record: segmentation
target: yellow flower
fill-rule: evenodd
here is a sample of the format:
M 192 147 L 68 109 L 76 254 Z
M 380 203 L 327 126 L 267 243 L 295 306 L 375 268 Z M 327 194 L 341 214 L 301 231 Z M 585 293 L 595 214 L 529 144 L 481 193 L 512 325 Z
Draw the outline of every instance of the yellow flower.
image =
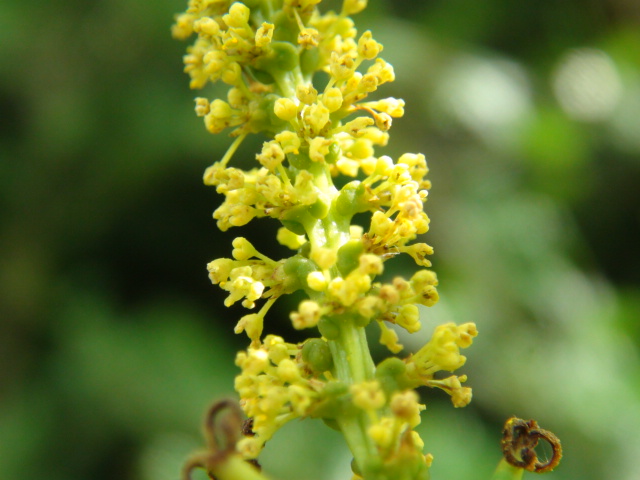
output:
M 466 348 L 471 345 L 473 339 L 478 333 L 474 323 L 467 323 L 457 326 L 453 323 L 447 323 L 436 328 L 430 341 L 414 355 L 409 360 L 418 375 L 424 377 L 432 376 L 436 371 L 447 371 L 452 372 L 463 366 L 466 361 L 466 357 L 460 354 L 460 348 Z
M 290 316 L 293 324 L 294 328 L 299 329 L 315 327 L 320 319 L 321 311 L 320 307 L 316 301 L 306 300 L 301 302 L 297 312 L 292 312 Z
M 367 381 L 352 385 L 350 391 L 353 397 L 353 402 L 357 407 L 367 411 L 374 411 L 383 407 L 386 402 L 386 397 L 379 382 L 374 380 L 375 381 Z

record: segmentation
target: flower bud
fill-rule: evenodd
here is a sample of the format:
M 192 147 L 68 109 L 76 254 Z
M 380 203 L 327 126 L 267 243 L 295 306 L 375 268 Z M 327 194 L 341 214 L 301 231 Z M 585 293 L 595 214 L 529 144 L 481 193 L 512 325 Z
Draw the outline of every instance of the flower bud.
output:
M 333 358 L 328 343 L 324 340 L 318 338 L 314 338 L 305 342 L 302 349 L 302 358 L 314 372 L 321 373 L 330 370 L 333 366 Z

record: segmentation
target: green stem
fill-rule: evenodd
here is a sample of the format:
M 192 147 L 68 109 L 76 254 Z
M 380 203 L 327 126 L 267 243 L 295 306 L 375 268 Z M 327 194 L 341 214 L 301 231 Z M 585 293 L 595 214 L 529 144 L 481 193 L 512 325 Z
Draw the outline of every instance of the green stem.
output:
M 216 466 L 213 473 L 214 473 L 217 480 L 269 480 L 269 478 L 262 473 L 256 468 L 248 463 L 237 455 L 232 455 L 225 461 Z
M 293 74 L 290 72 L 276 71 L 278 72 L 271 72 L 281 92 L 284 97 L 295 98 L 296 88 L 298 75 Z
M 375 367 L 369 348 L 364 327 L 358 326 L 352 316 L 345 314 L 335 319 L 339 330 L 339 336 L 328 340 L 333 359 L 335 374 L 338 380 L 349 386 L 374 379 Z M 375 480 L 379 475 L 372 473 L 380 463 L 376 446 L 368 434 L 370 419 L 365 411 L 349 408 L 335 418 L 358 467 L 366 480 Z M 341 217 L 332 208 L 325 218 L 316 220 L 311 228 L 306 229 L 312 248 L 320 247 L 338 249 L 349 240 L 349 220 Z M 331 179 L 326 165 L 315 164 L 308 170 L 313 173 L 316 186 L 325 194 L 334 199 L 337 197 L 337 191 Z
M 329 345 L 333 357 L 336 375 L 338 379 L 348 385 L 354 384 L 373 379 L 375 368 L 369 349 L 364 328 L 356 326 L 351 319 L 341 318 L 339 324 L 340 335 L 335 340 L 329 340 Z M 377 450 L 367 432 L 370 420 L 364 411 L 354 410 L 347 410 L 336 419 L 339 426 L 361 472 L 365 473 L 376 464 Z
M 336 372 L 338 379 L 350 385 L 373 379 L 375 368 L 368 346 L 365 329 L 357 326 L 348 318 L 342 317 L 339 322 L 339 326 L 340 334 L 337 339 L 329 340 L 329 345 L 332 350 Z
M 491 479 L 492 480 L 521 480 L 523 476 L 524 469 L 513 466 L 510 464 L 503 458 L 498 465 Z
M 220 161 L 220 164 L 225 167 L 247 135 L 248 134 L 242 134 L 236 138 L 227 150 L 223 157 Z

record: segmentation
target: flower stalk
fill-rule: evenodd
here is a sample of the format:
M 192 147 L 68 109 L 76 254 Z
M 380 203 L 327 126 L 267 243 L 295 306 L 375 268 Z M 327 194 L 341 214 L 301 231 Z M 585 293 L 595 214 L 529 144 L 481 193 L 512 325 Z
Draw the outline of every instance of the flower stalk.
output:
M 251 423 L 228 453 L 229 462 L 214 465 L 201 455 L 191 466 L 205 468 L 211 477 L 244 478 L 237 460 L 254 461 L 278 429 L 294 418 L 319 418 L 340 430 L 353 455 L 354 480 L 427 480 L 432 456 L 423 454 L 423 441 L 415 430 L 423 408 L 415 389 L 422 386 L 437 387 L 449 394 L 455 407 L 464 407 L 471 399 L 471 388 L 462 386 L 467 376 L 445 375 L 459 369 L 467 359 L 459 351 L 470 346 L 477 333 L 474 323 L 438 325 L 431 339 L 415 353 L 396 357 L 403 349 L 396 331 L 400 327 L 413 334 L 421 329 L 418 305 L 431 306 L 438 301 L 437 280 L 427 256 L 433 253 L 431 246 L 415 240 L 429 230 L 429 219 L 423 208 L 430 186 L 427 163 L 423 154 L 406 153 L 397 159 L 376 155 L 375 148 L 387 145 L 392 120 L 404 114 L 404 100 L 394 98 L 370 99 L 379 87 L 395 79 L 393 67 L 379 56 L 383 48 L 369 31 L 359 34 L 351 17 L 366 8 L 366 0 L 343 0 L 340 12 L 320 12 L 320 0 L 189 0 L 187 11 L 177 16 L 172 35 L 179 39 L 196 38 L 184 58 L 191 88 L 200 89 L 219 81 L 230 86 L 225 99 L 197 97 L 195 111 L 213 135 L 228 129 L 235 139 L 224 156 L 205 170 L 204 181 L 225 197 L 213 215 L 222 231 L 266 217 L 280 221 L 277 241 L 294 252 L 278 261 L 267 257 L 243 237 L 235 238 L 230 258 L 218 258 L 207 265 L 211 281 L 229 293 L 224 305 L 238 303 L 255 312 L 242 316 L 234 331 L 248 334 L 249 347 L 237 354 L 236 364 L 241 370 L 235 381 L 241 407 Z M 294 328 L 311 332 L 308 339 L 296 345 L 266 331 L 271 306 L 282 296 L 301 290 L 308 296 L 290 316 Z M 233 157 L 246 135 L 259 133 L 267 137 L 252 169 L 233 168 Z M 402 254 L 411 256 L 419 268 L 407 279 L 399 276 L 383 282 L 385 263 Z M 365 332 L 375 327 L 391 356 L 375 366 Z M 369 212 L 369 226 L 353 223 L 354 215 Z M 263 475 L 253 468 L 251 479 Z

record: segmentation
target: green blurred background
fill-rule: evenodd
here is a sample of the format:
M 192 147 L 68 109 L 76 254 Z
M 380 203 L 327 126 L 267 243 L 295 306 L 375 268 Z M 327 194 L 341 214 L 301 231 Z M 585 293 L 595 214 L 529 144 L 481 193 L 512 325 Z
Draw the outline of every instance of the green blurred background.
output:
M 355 20 L 386 46 L 383 56 L 395 66 L 398 81 L 383 88 L 380 95 L 406 98 L 407 116 L 395 122 L 389 147 L 379 153 L 425 152 L 434 186 L 427 207 L 433 226 L 425 240 L 435 246 L 434 267 L 440 278 L 441 303 L 423 312 L 423 331 L 404 342 L 409 349 L 418 349 L 438 323 L 475 321 L 481 332 L 463 369 L 474 389 L 474 402 L 464 410 L 454 410 L 444 393 L 422 392 L 428 406 L 420 429 L 434 457 L 433 480 L 486 479 L 500 458 L 498 443 L 502 422 L 511 414 L 534 419 L 564 440 L 565 460 L 547 479 L 640 479 L 640 372 L 638 366 L 640 332 L 640 3 L 630 0 L 435 0 L 407 1 L 377 0 Z M 169 38 L 173 14 L 186 8 L 183 0 L 62 0 L 22 2 L 8 0 L 0 6 L 0 478 L 60 480 L 177 480 L 183 458 L 201 443 L 199 425 L 206 406 L 215 399 L 232 394 L 234 352 L 247 342 L 231 332 L 243 309 L 222 309 L 223 294 L 207 278 L 205 263 L 230 253 L 231 238 L 243 234 L 276 259 L 288 254 L 274 242 L 277 225 L 268 219 L 221 235 L 210 215 L 222 199 L 200 182 L 203 170 L 222 155 L 230 139 L 210 136 L 193 112 L 193 97 L 180 60 L 186 45 Z M 289 424 L 266 448 L 262 464 L 279 480 L 347 480 L 349 458 L 339 436 L 316 421 Z M 280 300 L 268 318 L 269 330 L 298 340 L 285 319 L 295 303 Z M 249 166 L 261 138 L 245 143 L 234 161 Z M 397 260 L 395 273 L 413 267 Z

